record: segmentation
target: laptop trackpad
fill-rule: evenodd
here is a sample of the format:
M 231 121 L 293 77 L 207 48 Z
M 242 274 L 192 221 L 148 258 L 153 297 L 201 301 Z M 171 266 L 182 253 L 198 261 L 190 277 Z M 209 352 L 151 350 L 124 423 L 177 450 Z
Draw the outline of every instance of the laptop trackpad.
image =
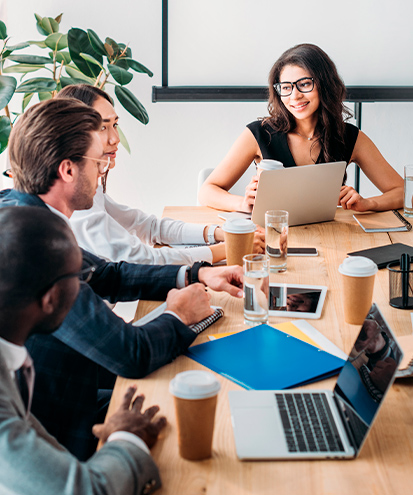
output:
M 260 406 L 259 408 L 249 407 L 235 407 L 232 416 L 233 425 L 237 454 L 240 459 L 263 459 L 281 455 L 287 452 L 285 439 L 278 410 L 274 407 L 264 407 Z

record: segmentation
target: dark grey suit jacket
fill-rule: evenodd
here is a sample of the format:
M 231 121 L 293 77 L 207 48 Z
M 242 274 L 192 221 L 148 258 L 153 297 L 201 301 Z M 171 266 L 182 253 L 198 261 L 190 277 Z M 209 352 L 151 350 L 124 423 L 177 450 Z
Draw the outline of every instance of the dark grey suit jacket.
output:
M 128 441 L 115 441 L 107 443 L 88 461 L 84 463 L 80 462 L 53 438 L 31 414 L 26 419 L 26 412 L 19 392 L 5 364 L 3 356 L 0 351 L 0 493 L 5 494 L 12 493 L 28 495 L 93 495 L 97 494 L 114 495 L 124 495 L 149 494 L 161 485 L 157 468 L 150 456 Z

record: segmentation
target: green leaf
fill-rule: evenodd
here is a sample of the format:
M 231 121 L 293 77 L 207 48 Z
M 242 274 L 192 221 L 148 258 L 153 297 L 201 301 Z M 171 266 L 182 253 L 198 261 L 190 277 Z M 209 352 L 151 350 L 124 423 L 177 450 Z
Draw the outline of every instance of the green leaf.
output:
M 11 46 L 6 46 L 6 50 L 4 51 L 2 56 L 3 60 L 9 56 L 13 51 L 23 49 L 30 46 L 29 43 L 19 43 L 19 44 Z
M 11 126 L 9 118 L 5 116 L 1 116 L 0 119 L 0 154 L 7 148 L 9 136 L 11 131 Z
M 34 72 L 38 70 L 46 68 L 45 67 L 45 65 L 20 64 L 15 64 L 4 69 L 2 73 L 21 73 L 25 74 L 30 72 Z
M 54 62 L 50 59 L 51 58 L 39 56 L 33 55 L 13 55 L 9 57 L 9 61 L 10 60 L 14 62 L 26 64 L 32 64 L 36 65 L 49 64 Z
M 90 77 L 97 77 L 100 72 L 100 68 L 96 65 L 85 60 L 80 55 L 82 52 L 90 55 L 95 58 L 102 65 L 103 59 L 101 55 L 97 54 L 90 43 L 89 38 L 86 32 L 77 28 L 71 28 L 68 33 L 68 42 L 69 50 L 72 60 L 83 74 Z
M 66 34 L 58 33 L 53 33 L 48 36 L 45 41 L 46 46 L 53 50 L 53 51 L 58 50 L 58 51 L 64 49 L 68 47 L 67 35 Z
M 26 93 L 23 98 L 22 107 L 22 111 L 23 113 L 30 102 L 34 94 L 35 93 Z
M 108 67 L 110 73 L 117 83 L 118 83 L 123 86 L 124 85 L 128 84 L 132 79 L 133 78 L 133 74 L 122 68 L 115 65 L 109 64 Z
M 37 23 L 39 23 L 39 25 L 42 21 L 43 17 L 35 13 L 34 14 L 34 15 L 36 19 Z
M 147 73 L 151 78 L 153 75 L 152 71 L 151 71 L 142 64 L 128 57 L 123 57 L 125 58 L 118 59 L 127 62 L 128 66 L 133 70 L 137 72 L 143 73 Z
M 5 40 L 7 37 L 7 30 L 6 26 L 4 22 L 0 20 L 0 39 Z
M 69 77 L 61 77 L 60 79 L 60 83 L 62 87 L 62 88 L 69 85 L 82 84 L 87 84 L 88 82 L 87 80 Z
M 47 33 L 47 34 L 58 33 L 59 29 L 59 23 L 54 20 L 53 18 L 49 17 L 43 17 L 42 22 L 41 20 L 41 25 L 43 28 Z
M 93 64 L 98 65 L 104 72 L 104 68 L 102 64 L 97 61 L 94 57 L 85 53 L 80 53 L 80 56 L 85 60 Z
M 131 153 L 130 147 L 125 135 L 124 134 L 120 127 L 118 125 L 117 129 L 119 134 L 120 141 L 121 143 L 128 153 L 128 154 L 132 154 Z
M 0 75 L 0 110 L 4 108 L 9 102 L 13 96 L 16 88 L 17 82 L 14 77 Z
M 52 98 L 52 94 L 49 92 L 39 92 L 38 96 L 40 101 L 43 101 L 48 100 Z
M 31 40 L 32 41 L 28 41 L 29 45 L 35 45 L 41 48 L 46 48 L 46 46 L 45 41 L 41 41 Z
M 56 53 L 56 60 L 60 65 L 63 61 L 64 65 L 67 65 L 71 63 L 71 60 L 70 53 L 65 51 L 61 51 Z M 53 52 L 50 52 L 49 54 L 52 59 L 53 56 Z
M 86 76 L 77 68 L 73 66 L 65 66 L 66 73 L 71 77 L 75 79 L 79 79 L 92 85 L 94 85 L 95 81 L 95 79 Z
M 124 44 L 123 43 L 119 43 L 118 45 L 122 52 L 126 49 L 124 56 L 127 57 L 132 57 L 132 52 L 129 46 L 128 47 Z
M 116 96 L 123 107 L 134 117 L 145 125 L 149 122 L 149 118 L 145 108 L 129 89 L 121 86 L 115 86 L 115 92 Z
M 107 52 L 106 51 L 103 43 L 98 36 L 93 30 L 89 29 L 88 28 L 87 32 L 89 39 L 91 45 L 97 54 L 98 53 L 103 56 L 107 56 Z
M 46 92 L 56 90 L 57 85 L 55 81 L 51 79 L 45 78 L 34 78 L 36 79 L 31 79 L 19 85 L 15 92 L 18 93 L 26 93 L 31 92 L 35 93 Z

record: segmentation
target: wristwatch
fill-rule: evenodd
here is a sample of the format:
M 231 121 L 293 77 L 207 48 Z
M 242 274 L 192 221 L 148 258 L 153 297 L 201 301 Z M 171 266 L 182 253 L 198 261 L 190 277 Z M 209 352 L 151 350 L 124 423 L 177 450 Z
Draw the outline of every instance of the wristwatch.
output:
M 200 268 L 205 267 L 209 267 L 213 266 L 208 262 L 204 261 L 200 262 L 195 262 L 192 267 L 188 266 L 186 270 L 187 273 L 188 285 L 192 284 L 197 283 L 199 282 L 198 275 Z
M 209 244 L 216 244 L 217 242 L 215 238 L 215 230 L 220 226 L 216 224 L 213 224 L 208 227 L 207 237 L 208 243 Z

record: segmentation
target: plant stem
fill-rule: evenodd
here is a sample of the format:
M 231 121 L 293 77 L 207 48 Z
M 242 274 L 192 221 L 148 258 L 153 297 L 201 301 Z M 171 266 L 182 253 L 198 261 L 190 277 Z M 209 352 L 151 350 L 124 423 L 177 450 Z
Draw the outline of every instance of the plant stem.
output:
M 105 73 L 103 72 L 105 71 L 101 70 L 94 84 L 94 87 L 98 87 L 98 85 L 100 81 L 101 76 Z
M 109 72 L 107 73 L 105 73 L 105 77 L 103 81 L 101 83 L 99 87 L 99 89 L 103 89 L 106 82 L 109 76 Z
M 11 129 L 12 127 L 13 129 L 13 124 L 12 124 L 9 108 L 7 104 L 4 108 L 6 116 L 9 118 L 10 122 Z

